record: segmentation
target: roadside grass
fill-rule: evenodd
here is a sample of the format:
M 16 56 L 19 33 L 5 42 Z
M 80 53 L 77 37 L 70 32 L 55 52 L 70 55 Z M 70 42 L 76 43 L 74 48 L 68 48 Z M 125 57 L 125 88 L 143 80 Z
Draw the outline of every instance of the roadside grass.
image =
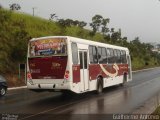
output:
M 133 71 L 137 70 L 151 68 L 160 66 L 158 64 L 158 61 L 153 58 L 151 58 L 147 61 L 145 61 L 141 58 L 134 57 L 132 60 L 132 70 L 135 70 Z
M 9 88 L 14 87 L 18 87 L 27 85 L 25 83 L 25 77 L 24 72 L 20 74 L 22 75 L 20 77 L 17 72 L 17 74 L 6 74 L 5 77 L 7 80 L 7 84 Z
M 160 106 L 156 108 L 156 110 L 150 115 L 158 115 L 159 117 L 159 119 L 155 119 L 158 120 L 160 120 L 160 110 Z M 150 120 L 151 120 L 151 119 L 150 118 Z
M 156 110 L 151 114 L 155 114 L 160 115 L 160 106 L 156 108 Z
M 61 34 L 61 30 L 59 26 L 58 25 L 57 26 L 55 22 L 51 21 L 38 17 L 34 17 L 30 15 L 27 14 L 17 13 L 12 12 L 11 17 L 12 22 L 16 25 L 18 25 L 18 23 L 22 23 L 23 21 L 24 25 L 24 29 L 28 32 L 31 37 L 38 37 L 43 36 L 56 35 Z

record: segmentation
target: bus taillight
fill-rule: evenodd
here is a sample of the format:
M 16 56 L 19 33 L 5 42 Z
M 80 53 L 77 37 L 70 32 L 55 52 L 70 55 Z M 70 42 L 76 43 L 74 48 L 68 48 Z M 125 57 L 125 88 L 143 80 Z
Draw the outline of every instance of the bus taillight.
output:
M 64 78 L 67 79 L 69 78 L 69 71 L 67 69 L 65 72 Z
M 31 73 L 28 72 L 27 75 L 27 77 L 30 81 L 32 78 Z

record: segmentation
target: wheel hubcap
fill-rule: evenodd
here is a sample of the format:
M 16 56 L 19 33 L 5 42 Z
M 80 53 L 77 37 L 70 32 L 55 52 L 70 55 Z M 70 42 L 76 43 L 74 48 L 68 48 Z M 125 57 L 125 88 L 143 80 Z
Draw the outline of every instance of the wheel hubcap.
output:
M 4 88 L 2 88 L 1 91 L 1 95 L 5 95 L 6 92 Z

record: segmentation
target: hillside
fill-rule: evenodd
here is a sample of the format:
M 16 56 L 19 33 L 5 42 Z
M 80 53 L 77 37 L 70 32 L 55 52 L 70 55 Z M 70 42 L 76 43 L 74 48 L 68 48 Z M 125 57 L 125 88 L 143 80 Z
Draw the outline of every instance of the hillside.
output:
M 46 20 L 38 17 L 34 17 L 26 14 L 18 13 L 2 9 L 0 9 L 0 73 L 6 75 L 8 78 L 12 76 L 18 76 L 18 68 L 20 63 L 25 63 L 26 61 L 27 46 L 28 40 L 34 37 L 50 36 L 59 35 L 64 35 L 78 37 L 92 40 L 107 43 L 114 44 L 127 47 L 130 49 L 132 58 L 132 65 L 133 69 L 139 69 L 143 68 L 156 66 L 160 64 L 159 57 L 160 56 L 156 54 L 151 52 L 147 45 L 147 44 L 142 43 L 138 40 L 134 40 L 130 42 L 129 42 L 125 39 L 120 39 L 122 40 L 117 39 L 116 42 L 111 39 L 105 37 L 100 33 L 96 33 L 95 35 L 91 35 L 91 30 L 84 29 L 80 27 L 74 26 L 63 27 L 61 26 L 56 22 L 50 20 Z

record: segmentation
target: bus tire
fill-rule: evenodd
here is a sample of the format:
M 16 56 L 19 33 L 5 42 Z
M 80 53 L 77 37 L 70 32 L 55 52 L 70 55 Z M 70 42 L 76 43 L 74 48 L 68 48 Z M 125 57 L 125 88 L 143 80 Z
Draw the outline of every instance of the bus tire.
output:
M 127 82 L 127 73 L 124 73 L 123 78 L 123 83 L 120 85 L 125 86 Z
M 97 93 L 100 94 L 103 92 L 103 79 L 100 77 L 98 77 L 97 82 Z

